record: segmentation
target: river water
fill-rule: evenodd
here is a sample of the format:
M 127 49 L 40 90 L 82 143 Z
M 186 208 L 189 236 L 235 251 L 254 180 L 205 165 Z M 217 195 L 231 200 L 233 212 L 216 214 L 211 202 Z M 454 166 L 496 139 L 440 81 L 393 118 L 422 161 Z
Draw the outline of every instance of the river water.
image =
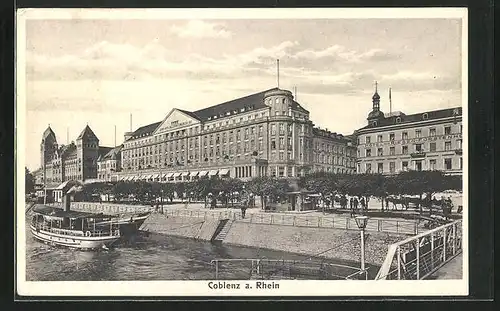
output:
M 216 245 L 209 242 L 155 234 L 147 236 L 138 236 L 126 239 L 110 249 L 92 252 L 75 250 L 61 247 L 49 246 L 34 239 L 27 224 L 26 237 L 26 281 L 100 281 L 123 280 L 202 280 L 215 279 L 215 267 L 209 261 L 218 258 L 257 258 L 299 260 L 311 260 L 309 257 L 295 254 L 269 250 L 221 245 Z M 250 264 L 248 262 L 231 265 L 231 269 L 219 270 L 219 279 L 249 279 Z M 333 263 L 350 264 L 345 262 L 327 260 L 327 262 Z M 313 279 L 317 277 L 296 277 L 302 279 Z

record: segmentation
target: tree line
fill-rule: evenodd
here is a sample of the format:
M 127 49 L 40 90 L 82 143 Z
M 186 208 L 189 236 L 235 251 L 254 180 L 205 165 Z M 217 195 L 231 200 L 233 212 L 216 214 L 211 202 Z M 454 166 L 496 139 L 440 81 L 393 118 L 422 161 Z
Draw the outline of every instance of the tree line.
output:
M 409 171 L 393 175 L 369 174 L 339 174 L 323 172 L 313 173 L 297 179 L 288 178 L 256 177 L 246 182 L 232 178 L 221 179 L 217 177 L 205 178 L 188 182 L 166 183 L 139 181 L 100 182 L 84 184 L 79 194 L 80 200 L 91 200 L 97 196 L 104 195 L 112 195 L 114 200 L 120 202 L 132 197 L 139 202 L 150 202 L 159 198 L 171 201 L 176 197 L 188 201 L 202 201 L 206 203 L 208 197 L 214 197 L 221 201 L 227 206 L 233 205 L 250 193 L 265 199 L 261 201 L 261 207 L 265 208 L 267 203 L 280 201 L 286 198 L 288 192 L 305 190 L 314 193 L 319 193 L 324 197 L 344 195 L 363 197 L 377 197 L 385 200 L 389 195 L 416 195 L 430 198 L 433 194 L 447 190 L 462 190 L 462 176 L 451 176 L 439 171 Z

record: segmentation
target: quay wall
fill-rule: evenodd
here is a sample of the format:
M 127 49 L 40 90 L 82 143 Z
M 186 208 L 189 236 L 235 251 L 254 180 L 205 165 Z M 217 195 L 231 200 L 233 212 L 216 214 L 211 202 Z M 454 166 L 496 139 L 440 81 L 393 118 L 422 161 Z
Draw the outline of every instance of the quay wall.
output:
M 348 230 L 340 228 L 330 228 L 310 226 L 297 226 L 249 222 L 248 220 L 237 219 L 232 224 L 222 242 L 229 245 L 261 248 L 321 257 L 351 261 L 360 261 L 360 234 L 358 230 Z M 152 232 L 181 237 L 210 241 L 217 229 L 220 220 L 232 216 L 214 212 L 197 212 L 172 215 L 165 210 L 165 214 L 154 213 L 146 220 L 141 229 Z M 380 266 L 384 261 L 389 245 L 407 238 L 406 233 L 370 231 L 366 230 L 365 259 L 367 264 Z M 108 213 L 112 214 L 151 211 L 154 207 L 143 205 L 128 205 L 108 203 L 82 202 L 71 202 L 71 209 L 78 210 Z
M 186 217 L 170 216 L 158 213 L 154 213 L 145 221 L 140 230 L 147 230 L 151 232 L 159 233 L 167 235 L 210 241 L 218 226 L 219 220 L 212 218 L 202 218 Z
M 259 224 L 235 221 L 224 239 L 222 243 L 242 246 L 263 248 L 312 256 L 317 255 L 320 257 L 350 261 L 360 261 L 360 235 L 359 231 L 325 228 L 303 227 L 297 227 L 274 225 Z M 407 238 L 407 235 L 386 233 L 384 232 L 366 232 L 365 238 L 365 263 L 380 266 L 386 257 L 389 245 Z

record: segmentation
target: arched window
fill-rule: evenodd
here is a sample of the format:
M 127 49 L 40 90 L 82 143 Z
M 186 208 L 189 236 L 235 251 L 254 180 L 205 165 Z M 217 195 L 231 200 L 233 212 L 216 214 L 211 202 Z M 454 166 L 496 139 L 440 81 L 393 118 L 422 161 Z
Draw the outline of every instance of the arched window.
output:
M 426 113 L 425 112 L 422 116 L 424 120 L 427 120 L 428 118 L 428 114 Z
M 378 122 L 377 124 L 377 121 L 373 121 L 372 124 L 372 126 L 377 126 Z
M 401 118 L 399 117 L 396 118 L 396 123 L 401 123 Z

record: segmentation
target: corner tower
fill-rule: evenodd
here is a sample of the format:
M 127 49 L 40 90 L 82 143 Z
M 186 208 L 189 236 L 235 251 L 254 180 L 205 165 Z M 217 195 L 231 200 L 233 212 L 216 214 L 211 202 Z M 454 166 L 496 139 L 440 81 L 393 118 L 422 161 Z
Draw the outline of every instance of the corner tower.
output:
M 54 132 L 49 125 L 47 129 L 44 131 L 41 142 L 40 147 L 40 153 L 41 157 L 40 166 L 41 164 L 43 182 L 45 185 L 46 177 L 46 167 L 52 160 L 54 155 L 58 148 L 58 146 L 55 133 Z
M 83 181 L 89 179 L 97 178 L 97 164 L 99 145 L 99 140 L 89 126 L 87 125 L 83 130 L 78 137 L 76 141 L 77 149 L 78 173 L 78 180 Z

